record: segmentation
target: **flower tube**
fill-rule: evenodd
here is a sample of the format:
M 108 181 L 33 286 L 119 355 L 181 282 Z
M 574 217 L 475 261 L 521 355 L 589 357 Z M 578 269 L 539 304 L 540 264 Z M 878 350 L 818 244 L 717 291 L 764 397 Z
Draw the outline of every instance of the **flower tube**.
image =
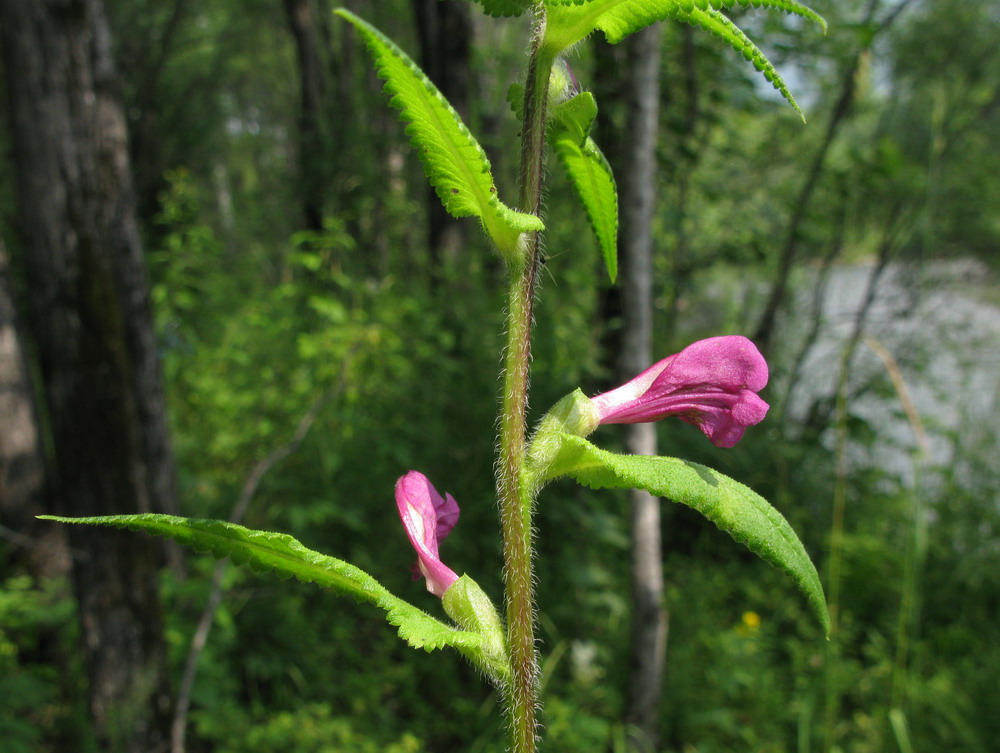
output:
M 768 383 L 768 367 L 763 357 L 751 341 L 741 336 L 723 336 L 697 341 L 678 353 L 663 359 L 620 387 L 592 398 L 601 424 L 651 422 L 671 415 L 696 426 L 718 447 L 732 447 L 741 439 L 746 427 L 760 422 L 768 412 L 769 405 L 756 394 Z

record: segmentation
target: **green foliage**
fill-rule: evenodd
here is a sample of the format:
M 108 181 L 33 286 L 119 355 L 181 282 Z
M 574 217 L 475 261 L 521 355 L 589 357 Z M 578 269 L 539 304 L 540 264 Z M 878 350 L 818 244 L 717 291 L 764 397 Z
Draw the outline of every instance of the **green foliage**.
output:
M 29 753 L 40 749 L 42 735 L 32 717 L 36 711 L 52 703 L 57 688 L 53 685 L 54 676 L 47 677 L 20 665 L 19 658 L 20 649 L 14 639 L 25 633 L 28 627 L 39 628 L 33 624 L 41 610 L 42 594 L 31 589 L 30 578 L 22 577 L 4 582 L 0 588 L 0 696 L 4 701 L 0 706 L 0 732 L 3 736 L 5 749 L 17 753 Z
M 470 655 L 477 655 L 481 640 L 478 635 L 450 627 L 391 594 L 369 575 L 353 565 L 309 549 L 287 534 L 250 530 L 242 526 L 222 521 L 189 519 L 171 515 L 146 514 L 75 518 L 41 516 L 46 519 L 69 523 L 118 527 L 160 535 L 219 557 L 230 557 L 236 564 L 247 564 L 259 572 L 273 571 L 282 578 L 294 577 L 376 605 L 387 612 L 387 620 L 398 628 L 399 636 L 413 647 L 429 651 L 446 646 L 452 646 Z
M 825 21 L 811 9 L 792 0 L 779 0 L 768 2 L 726 0 L 722 2 L 683 0 L 589 0 L 583 3 L 572 0 L 553 0 L 549 5 L 545 42 L 556 53 L 574 45 L 597 30 L 602 30 L 610 43 L 615 44 L 631 34 L 655 22 L 667 19 L 681 21 L 707 30 L 743 55 L 801 115 L 801 111 L 778 72 L 751 40 L 730 20 L 720 13 L 716 8 L 734 6 L 761 6 L 796 14 L 817 22 L 825 29 Z
M 514 16 L 518 16 L 523 14 L 534 4 L 533 0 L 474 0 L 483 6 L 484 12 L 491 16 L 497 17 Z
M 597 115 L 597 106 L 592 93 L 582 92 L 553 108 L 550 138 L 560 161 L 567 173 L 595 234 L 611 281 L 615 282 L 617 275 L 618 207 L 617 187 L 609 164 L 590 135 L 590 129 Z
M 71 631 L 74 602 L 65 598 L 66 582 L 54 581 L 39 587 L 27 575 L 14 575 L 0 582 L 0 727 L 5 753 L 44 753 L 54 743 L 90 752 L 92 745 L 84 730 L 84 710 L 74 697 L 83 681 L 82 668 L 72 660 L 62 667 L 42 663 L 47 651 L 72 652 L 75 637 Z
M 806 596 L 825 632 L 829 633 L 830 623 L 822 588 L 816 569 L 794 531 L 782 515 L 761 497 L 745 486 L 705 466 L 674 458 L 614 454 L 600 449 L 581 438 L 566 434 L 560 437 L 561 446 L 547 473 L 549 479 L 568 475 L 590 488 L 641 488 L 657 496 L 692 507 L 760 557 L 790 575 Z
M 540 218 L 512 210 L 499 200 L 487 156 L 453 108 L 413 61 L 389 39 L 371 25 L 343 8 L 336 13 L 352 24 L 363 37 L 375 60 L 379 75 L 386 80 L 385 89 L 392 95 L 391 104 L 401 110 L 401 118 L 408 123 L 407 132 L 424 165 L 426 174 L 446 209 L 455 217 L 475 216 L 481 220 L 484 229 L 504 257 L 518 258 L 520 234 L 544 228 Z
M 219 747 L 215 748 L 219 753 L 269 753 L 277 749 L 287 749 L 300 753 L 410 753 L 419 753 L 425 749 L 418 738 L 410 733 L 404 733 L 396 740 L 382 740 L 356 730 L 349 715 L 336 715 L 328 704 L 314 703 L 289 711 L 277 713 L 257 723 L 234 724 Z
M 203 339 L 211 336 L 207 319 L 198 315 L 205 297 L 218 294 L 225 281 L 217 272 L 223 249 L 216 233 L 199 219 L 204 200 L 190 171 L 179 168 L 166 173 L 165 180 L 167 184 L 160 196 L 161 209 L 156 218 L 156 226 L 162 233 L 161 243 L 150 255 L 150 264 L 153 276 L 152 299 L 156 313 L 158 330 L 171 340 L 182 335 Z
M 728 7 L 761 7 L 780 10 L 810 19 L 826 28 L 825 22 L 815 11 L 793 0 L 550 0 L 546 0 L 551 27 L 547 34 L 547 40 L 561 50 L 573 45 L 597 30 L 603 31 L 610 43 L 616 44 L 629 35 L 657 21 L 684 19 L 692 14 L 707 13 Z
M 898 190 L 923 191 L 926 210 L 907 249 L 911 254 L 960 257 L 974 255 L 996 270 L 996 248 L 1000 227 L 989 208 L 1000 202 L 1000 189 L 995 178 L 1000 172 L 1000 155 L 987 145 L 995 143 L 999 130 L 996 104 L 1000 82 L 1000 54 L 994 42 L 1000 29 L 994 3 L 987 0 L 938 0 L 903 18 L 893 37 L 893 50 L 889 55 L 900 95 L 897 105 L 887 114 L 892 141 L 904 154 L 907 171 L 897 182 Z M 961 48 L 962 55 L 950 54 Z
M 296 100 L 293 45 L 278 2 L 216 0 L 184 5 L 174 32 L 164 3 L 110 3 L 137 154 L 157 183 L 159 220 L 144 216 L 185 515 L 225 517 L 256 462 L 289 439 L 300 417 L 322 394 L 332 395 L 300 449 L 266 476 L 248 514 L 248 526 L 286 531 L 317 549 L 338 553 L 429 612 L 438 604 L 408 577 L 412 555 L 391 511 L 392 481 L 408 467 L 424 470 L 464 505 L 460 527 L 443 547 L 449 562 L 498 594 L 492 438 L 500 275 L 488 254 L 444 255 L 438 281 L 427 274 L 420 170 L 400 160 L 406 137 L 370 91 L 370 70 L 346 23 L 329 27 L 338 86 L 329 92 L 341 129 L 330 133 L 331 196 L 324 230 L 300 232 L 293 195 Z M 880 449 L 899 440 L 885 424 L 852 418 L 838 651 L 827 651 L 817 622 L 777 569 L 763 568 L 684 505 L 666 505 L 664 578 L 671 617 L 662 750 L 695 752 L 822 750 L 826 677 L 841 694 L 834 717 L 834 743 L 850 753 L 897 749 L 888 717 L 910 505 L 918 493 L 928 512 L 928 543 L 907 670 L 899 675 L 914 749 L 980 753 L 1000 738 L 997 603 L 1000 586 L 996 405 L 962 370 L 940 391 L 969 404 L 953 434 L 944 410 L 929 431 L 947 459 L 914 491 L 902 476 L 865 470 Z M 779 68 L 794 66 L 813 99 L 808 129 L 760 88 L 752 70 L 689 24 L 664 27 L 664 74 L 658 184 L 656 353 L 669 353 L 707 332 L 747 331 L 787 229 L 787 219 L 838 95 L 839 77 L 860 39 L 862 2 L 828 4 L 831 35 L 803 51 L 800 28 L 778 13 L 733 16 Z M 505 749 L 496 696 L 462 659 L 440 652 L 414 660 L 375 609 L 307 586 L 229 569 L 222 606 L 199 668 L 191 717 L 190 750 L 455 750 L 496 753 Z M 992 0 L 930 0 L 911 5 L 856 72 L 857 104 L 836 138 L 802 230 L 802 258 L 811 270 L 838 240 L 841 213 L 846 220 L 841 261 L 869 259 L 895 202 L 907 203 L 905 257 L 924 264 L 944 254 L 996 263 L 998 194 L 997 19 Z M 552 484 L 538 510 L 538 566 L 547 748 L 567 751 L 614 749 L 625 701 L 629 609 L 628 538 L 623 493 Z M 0 607 L 0 717 L 5 751 L 90 750 L 71 600 L 64 587 L 37 594 L 3 561 Z M 538 299 L 532 405 L 549 406 L 573 383 L 592 394 L 609 386 L 613 369 L 606 352 L 616 314 L 573 196 L 549 190 L 544 294 Z M 661 446 L 740 480 L 780 507 L 824 571 L 834 467 L 821 421 L 793 411 L 769 419 L 731 451 L 717 452 L 687 426 L 659 428 Z M 482 96 L 463 115 L 489 153 L 498 183 L 506 185 L 515 160 L 498 146 L 513 138 L 513 119 L 498 117 L 523 44 L 522 22 L 477 25 L 472 87 Z M 185 578 L 164 591 L 175 677 L 204 604 L 213 561 L 194 557 Z M 590 44 L 578 44 L 572 66 L 600 95 L 602 146 L 626 118 L 614 89 L 620 67 L 595 62 Z M 410 2 L 351 3 L 407 49 L 416 49 Z M 786 324 L 775 341 L 768 400 L 777 407 L 800 330 Z M 1000 300 L 990 276 L 976 266 L 962 299 Z M 888 408 L 885 386 L 864 383 L 851 398 Z M 816 276 L 794 275 L 791 289 L 808 301 Z M 982 366 L 996 345 L 985 339 L 965 356 Z M 39 647 L 57 631 L 58 658 L 46 664 Z M 807 308 L 797 303 L 788 320 L 805 328 Z M 934 291 L 913 269 L 913 293 Z M 929 366 L 912 362 L 906 374 L 920 380 Z M 954 336 L 935 336 L 932 360 Z
M 608 749 L 608 742 L 612 742 L 610 749 L 614 753 L 621 753 L 626 750 L 621 726 L 609 719 L 607 714 L 600 709 L 591 710 L 582 708 L 576 703 L 557 697 L 547 699 L 544 707 L 546 736 L 546 749 L 558 753 L 571 753 L 575 751 Z
M 688 13 L 678 14 L 677 19 L 706 30 L 725 42 L 738 52 L 757 69 L 804 119 L 804 115 L 785 83 L 774 67 L 750 39 L 731 21 L 721 13 L 715 10 L 702 11 L 697 8 Z

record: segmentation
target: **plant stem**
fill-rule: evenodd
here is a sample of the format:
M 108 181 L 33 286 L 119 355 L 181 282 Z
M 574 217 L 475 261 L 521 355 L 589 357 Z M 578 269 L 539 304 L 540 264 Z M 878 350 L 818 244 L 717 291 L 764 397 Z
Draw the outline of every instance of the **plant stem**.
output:
M 539 233 L 530 233 L 526 239 L 525 252 L 518 263 L 510 263 L 507 314 L 507 336 L 504 363 L 497 477 L 504 545 L 507 633 L 512 669 L 507 708 L 511 717 L 512 753 L 533 753 L 536 749 L 536 709 L 538 705 L 538 666 L 534 634 L 534 605 L 532 563 L 532 499 L 534 491 L 525 478 L 526 432 L 532 317 L 539 249 Z M 548 81 L 554 57 L 541 46 L 545 17 L 540 13 L 528 69 L 522 123 L 519 210 L 537 214 L 540 209 Z

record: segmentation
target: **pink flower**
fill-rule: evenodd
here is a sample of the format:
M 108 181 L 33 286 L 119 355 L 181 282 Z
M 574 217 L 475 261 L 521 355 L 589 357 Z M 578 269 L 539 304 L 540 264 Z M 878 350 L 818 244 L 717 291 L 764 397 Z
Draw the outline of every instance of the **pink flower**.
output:
M 718 447 L 732 447 L 742 438 L 745 428 L 761 422 L 770 407 L 756 393 L 768 383 L 768 367 L 763 357 L 751 341 L 741 336 L 723 336 L 697 341 L 678 353 L 661 360 L 622 386 L 593 398 L 601 423 L 635 423 L 655 421 L 668 416 L 676 416 L 696 426 Z
M 399 514 L 410 541 L 419 556 L 413 572 L 415 580 L 422 574 L 426 579 L 427 590 L 440 598 L 459 577 L 442 563 L 439 557 L 439 543 L 444 540 L 458 521 L 460 509 L 453 497 L 449 493 L 443 498 L 424 475 L 416 471 L 410 471 L 397 481 L 395 495 Z

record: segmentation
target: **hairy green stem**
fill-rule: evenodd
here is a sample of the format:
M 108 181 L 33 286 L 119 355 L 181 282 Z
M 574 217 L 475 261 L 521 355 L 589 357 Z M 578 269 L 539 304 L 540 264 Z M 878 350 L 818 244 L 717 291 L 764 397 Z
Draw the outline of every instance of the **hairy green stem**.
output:
M 525 474 L 526 446 L 526 414 L 528 398 L 531 334 L 539 245 L 538 233 L 530 233 L 526 239 L 525 252 L 518 264 L 510 263 L 507 311 L 507 333 L 504 363 L 497 477 L 504 546 L 507 634 L 512 670 L 508 701 L 511 724 L 511 753 L 533 753 L 536 749 L 536 709 L 538 705 L 538 665 L 534 634 L 533 558 L 531 509 L 534 491 Z M 545 16 L 540 14 L 526 79 L 521 139 L 520 211 L 538 214 L 540 209 L 548 81 L 554 57 L 541 46 Z

